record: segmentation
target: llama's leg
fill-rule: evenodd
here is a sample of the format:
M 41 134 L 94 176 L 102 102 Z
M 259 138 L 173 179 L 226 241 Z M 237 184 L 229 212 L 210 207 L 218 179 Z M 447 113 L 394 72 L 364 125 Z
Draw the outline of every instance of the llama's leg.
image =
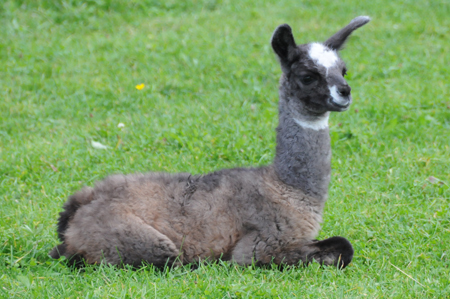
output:
M 342 237 L 336 236 L 324 240 L 318 241 L 313 241 L 312 243 L 302 246 L 301 250 L 304 256 L 303 262 L 308 263 L 314 261 L 324 265 L 331 265 L 335 266 L 339 268 L 345 268 L 352 260 L 354 251 L 352 246 L 350 242 L 346 239 Z
M 268 264 L 273 263 L 281 265 L 296 265 L 300 262 L 307 264 L 314 261 L 324 265 L 332 265 L 340 268 L 344 268 L 351 262 L 353 255 L 353 248 L 349 241 L 342 237 L 333 237 L 320 241 L 314 241 L 297 243 L 293 243 L 288 246 L 276 246 L 270 244 L 275 244 L 277 243 L 258 242 L 255 247 L 255 259 L 260 264 Z
M 65 256 L 82 255 L 88 263 L 98 263 L 102 261 L 112 264 L 121 265 L 121 264 L 139 267 L 145 262 L 161 267 L 167 264 L 171 265 L 175 262 L 179 254 L 179 251 L 171 240 L 138 217 L 130 213 L 126 213 L 122 215 L 111 215 L 110 219 L 100 224 L 97 222 L 90 227 L 86 227 L 86 225 L 77 226 L 75 222 L 71 224 L 66 234 L 66 252 Z
M 255 253 L 256 243 L 259 239 L 257 232 L 254 232 L 246 235 L 237 242 L 232 252 L 231 260 L 241 265 L 248 265 L 252 264 L 255 260 Z
M 134 216 L 137 219 L 127 219 L 128 221 L 123 225 L 121 234 L 119 238 L 120 246 L 117 246 L 120 262 L 124 264 L 129 264 L 135 266 L 141 266 L 143 261 L 154 265 L 158 267 L 161 267 L 167 264 L 172 265 L 176 260 L 179 255 L 179 250 L 175 245 L 168 237 L 161 233 L 151 226 L 145 223 L 140 219 Z

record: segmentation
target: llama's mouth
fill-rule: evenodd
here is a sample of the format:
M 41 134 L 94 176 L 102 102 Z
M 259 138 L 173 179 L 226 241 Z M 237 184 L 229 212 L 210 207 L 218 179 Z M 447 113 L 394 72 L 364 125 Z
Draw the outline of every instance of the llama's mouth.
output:
M 351 103 L 351 98 L 349 97 L 346 99 L 341 98 L 338 100 L 332 97 L 330 97 L 328 101 L 328 104 L 333 108 L 335 108 L 332 110 L 339 111 L 343 111 L 347 110 Z

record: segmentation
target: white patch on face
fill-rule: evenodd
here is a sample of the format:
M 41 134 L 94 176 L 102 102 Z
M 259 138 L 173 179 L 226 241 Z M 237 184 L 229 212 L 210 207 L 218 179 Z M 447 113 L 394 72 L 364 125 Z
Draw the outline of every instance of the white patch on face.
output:
M 329 111 L 325 115 L 319 118 L 312 120 L 303 120 L 295 118 L 292 119 L 299 125 L 304 128 L 307 128 L 318 131 L 323 129 L 328 128 Z
M 340 105 L 344 105 L 348 104 L 349 100 L 348 99 L 343 97 L 340 95 L 339 94 L 336 86 L 334 85 L 335 86 L 329 87 L 331 97 L 332 97 L 334 102 Z
M 319 43 L 312 43 L 308 52 L 309 56 L 313 60 L 318 64 L 326 68 L 328 73 L 328 69 L 334 66 L 335 66 L 339 59 L 337 54 L 336 51 L 330 49 Z

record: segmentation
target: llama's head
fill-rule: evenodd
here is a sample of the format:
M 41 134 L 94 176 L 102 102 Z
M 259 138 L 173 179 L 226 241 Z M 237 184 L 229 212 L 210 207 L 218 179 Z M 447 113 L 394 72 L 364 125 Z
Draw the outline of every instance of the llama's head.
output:
M 293 113 L 298 113 L 319 116 L 329 111 L 343 111 L 347 109 L 351 103 L 351 89 L 344 77 L 346 73 L 346 68 L 345 64 L 339 56 L 338 52 L 344 45 L 347 39 L 353 31 L 369 22 L 370 18 L 365 16 L 361 16 L 354 19 L 346 26 L 323 43 L 312 43 L 300 45 L 296 44 L 293 37 L 291 27 L 286 24 L 279 26 L 275 31 L 272 37 L 271 43 L 273 48 L 279 59 L 283 73 L 280 89 L 283 94 L 283 98 L 288 102 L 289 108 Z

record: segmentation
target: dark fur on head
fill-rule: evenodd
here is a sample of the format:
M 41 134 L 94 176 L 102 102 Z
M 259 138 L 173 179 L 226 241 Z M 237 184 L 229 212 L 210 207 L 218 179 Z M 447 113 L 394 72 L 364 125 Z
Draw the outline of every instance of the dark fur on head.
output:
M 351 89 L 344 78 L 346 71 L 345 63 L 341 60 L 336 51 L 341 49 L 348 38 L 353 31 L 370 21 L 369 17 L 360 16 L 354 19 L 346 26 L 328 39 L 324 44 L 316 43 L 297 45 L 292 34 L 291 26 L 284 24 L 280 26 L 274 32 L 271 42 L 274 51 L 278 56 L 285 79 L 281 83 L 284 87 L 285 97 L 300 100 L 296 107 L 291 107 L 296 111 L 305 112 L 313 116 L 319 116 L 328 111 L 343 111 L 347 109 L 351 102 L 351 97 L 350 93 Z M 335 86 L 335 96 L 331 95 L 330 88 Z M 321 60 L 319 55 L 323 56 Z

